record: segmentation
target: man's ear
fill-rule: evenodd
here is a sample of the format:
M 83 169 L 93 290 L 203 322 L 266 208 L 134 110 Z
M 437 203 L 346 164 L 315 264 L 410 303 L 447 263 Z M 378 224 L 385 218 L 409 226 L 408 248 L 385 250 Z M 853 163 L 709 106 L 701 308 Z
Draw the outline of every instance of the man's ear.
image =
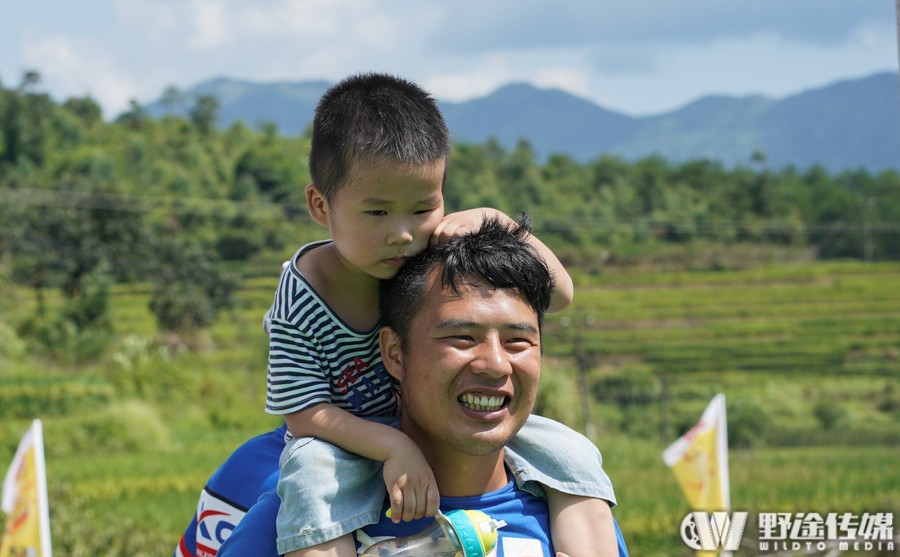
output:
M 402 382 L 403 378 L 403 356 L 400 338 L 396 331 L 389 327 L 385 326 L 379 331 L 379 343 L 383 362 L 388 373 L 397 380 Z
M 328 203 L 319 187 L 311 183 L 304 188 L 308 211 L 312 219 L 323 227 L 328 228 Z

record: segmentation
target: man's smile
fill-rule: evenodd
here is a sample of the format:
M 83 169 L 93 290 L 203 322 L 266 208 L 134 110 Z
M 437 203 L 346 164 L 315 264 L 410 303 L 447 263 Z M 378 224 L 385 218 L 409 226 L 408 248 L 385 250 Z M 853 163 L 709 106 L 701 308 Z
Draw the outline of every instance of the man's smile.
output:
M 502 395 L 493 395 L 474 393 L 465 393 L 458 397 L 459 402 L 467 409 L 483 412 L 495 411 L 499 410 L 508 404 L 509 397 Z

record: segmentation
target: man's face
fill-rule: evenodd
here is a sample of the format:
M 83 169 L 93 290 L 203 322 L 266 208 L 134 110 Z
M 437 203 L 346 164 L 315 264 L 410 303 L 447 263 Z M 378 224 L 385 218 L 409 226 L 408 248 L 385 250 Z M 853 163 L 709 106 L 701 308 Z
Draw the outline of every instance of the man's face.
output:
M 470 455 L 487 455 L 503 446 L 518 432 L 533 408 L 540 374 L 541 350 L 537 316 L 531 306 L 512 290 L 494 289 L 477 282 L 463 286 L 460 295 L 440 287 L 439 272 L 432 272 L 426 294 L 426 302 L 410 323 L 404 351 L 396 334 L 390 328 L 382 332 L 383 359 L 390 372 L 400 380 L 403 404 L 402 419 L 403 429 L 424 451 L 452 449 Z

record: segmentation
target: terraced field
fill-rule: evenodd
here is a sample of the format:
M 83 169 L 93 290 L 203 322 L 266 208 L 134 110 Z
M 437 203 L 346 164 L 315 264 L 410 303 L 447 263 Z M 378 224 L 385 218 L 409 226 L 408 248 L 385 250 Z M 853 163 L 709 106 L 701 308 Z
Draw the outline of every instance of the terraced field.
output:
M 581 394 L 585 394 L 594 438 L 601 448 L 621 502 L 615 513 L 635 555 L 692 555 L 681 545 L 677 527 L 688 508 L 660 455 L 667 444 L 695 421 L 715 392 L 726 393 L 732 446 L 730 459 L 734 508 L 753 511 L 900 512 L 900 265 L 840 262 L 773 267 L 746 271 L 676 273 L 607 269 L 599 276 L 577 276 L 576 304 L 564 313 L 548 316 L 545 334 L 545 366 L 539 410 L 584 429 Z M 235 307 L 206 334 L 193 338 L 157 338 L 143 289 L 117 288 L 112 304 L 117 339 L 99 362 L 75 365 L 24 354 L 0 359 L 0 463 L 10 461 L 19 437 L 33 417 L 44 418 L 56 555 L 168 556 L 191 513 L 203 481 L 232 448 L 250 435 L 275 426 L 274 418 L 263 415 L 265 340 L 259 321 L 274 288 L 276 277 L 248 280 Z M 30 292 L 20 292 L 9 323 L 31 311 Z

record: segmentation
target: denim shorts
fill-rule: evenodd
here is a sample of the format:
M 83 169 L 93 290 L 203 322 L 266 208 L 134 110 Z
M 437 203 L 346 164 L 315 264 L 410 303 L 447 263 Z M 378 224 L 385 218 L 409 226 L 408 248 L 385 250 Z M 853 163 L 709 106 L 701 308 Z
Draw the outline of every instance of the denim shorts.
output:
M 386 495 L 381 462 L 365 458 L 318 439 L 302 437 L 288 441 L 280 460 L 281 474 L 277 489 L 281 502 L 277 518 L 277 547 L 280 554 L 317 545 L 335 539 L 379 520 Z M 613 507 L 616 503 L 612 484 L 602 467 L 602 458 L 596 446 L 583 435 L 553 420 L 532 415 L 514 439 L 506 446 L 505 461 L 519 488 L 539 497 L 546 497 L 545 487 L 569 494 L 604 499 Z M 398 427 L 399 417 L 369 418 Z

